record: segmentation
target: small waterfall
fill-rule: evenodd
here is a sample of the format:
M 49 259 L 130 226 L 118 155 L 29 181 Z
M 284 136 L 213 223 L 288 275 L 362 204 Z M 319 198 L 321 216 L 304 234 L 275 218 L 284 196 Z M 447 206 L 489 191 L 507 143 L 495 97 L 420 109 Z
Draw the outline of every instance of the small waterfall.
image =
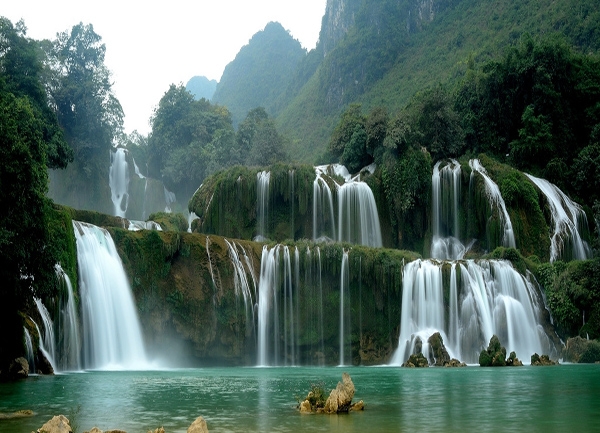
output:
M 257 233 L 253 240 L 261 243 L 267 239 L 268 217 L 269 207 L 269 194 L 270 172 L 266 171 L 257 172 Z
M 126 160 L 126 150 L 122 148 L 117 148 L 115 151 L 110 153 L 111 159 L 111 164 L 109 174 L 109 184 L 111 192 L 111 197 L 114 207 L 114 212 L 115 216 L 125 217 L 127 210 L 129 198 L 128 192 L 129 178 L 128 164 Z
M 277 307 L 275 295 L 275 289 L 277 282 L 277 276 L 279 257 L 279 248 L 276 247 L 269 250 L 265 244 L 262 251 L 260 279 L 259 284 L 258 309 L 258 352 L 257 361 L 259 366 L 266 366 L 271 365 L 268 351 L 271 345 L 269 343 L 269 335 L 273 328 L 277 326 L 277 321 L 273 320 L 275 326 L 272 325 L 271 316 L 271 312 L 274 320 L 277 315 Z M 273 352 L 277 360 L 276 342 L 275 338 L 275 345 Z
M 557 187 L 546 180 L 527 174 L 526 175 L 540 190 L 546 197 L 554 225 L 554 229 L 551 238 L 550 262 L 564 258 L 569 259 L 585 260 L 591 257 L 591 251 L 587 242 L 583 241 L 579 232 L 580 228 L 587 229 L 588 225 L 586 214 L 578 204 L 574 202 Z M 566 250 L 570 246 L 570 251 Z
M 191 228 L 193 221 L 199 219 L 199 218 L 194 212 L 190 212 L 188 216 L 188 227 L 187 232 L 190 233 L 192 232 L 192 228 Z
M 338 241 L 358 244 L 373 247 L 382 247 L 382 242 L 381 233 L 378 213 L 374 197 L 370 188 L 366 183 L 358 181 L 351 181 L 343 184 L 338 191 L 338 209 L 339 231 Z
M 346 357 L 347 349 L 350 345 L 350 310 L 349 287 L 349 268 L 348 251 L 344 250 L 341 264 L 340 287 L 340 310 L 339 333 L 339 366 L 345 366 L 347 361 Z
M 164 194 L 165 200 L 165 212 L 167 213 L 171 213 L 172 211 L 172 206 L 176 201 L 176 194 L 170 191 L 163 185 Z
M 39 346 L 40 349 L 52 367 L 53 371 L 57 371 L 56 361 L 56 352 L 54 328 L 53 322 L 47 309 L 39 298 L 34 298 L 34 300 L 41 318 L 44 327 L 44 331 L 42 334 L 36 323 L 37 330 L 40 337 Z
M 32 340 L 29 331 L 24 326 L 24 340 L 26 351 L 26 358 L 28 362 L 30 368 L 30 372 L 36 373 L 35 364 L 35 359 Z
M 517 248 L 512 225 L 505 203 L 498 186 L 488 175 L 486 169 L 483 167 L 478 159 L 473 159 L 468 162 L 472 170 L 472 175 L 475 172 L 479 173 L 484 179 L 485 183 L 486 194 L 487 194 L 492 212 L 493 212 L 495 206 L 499 210 L 498 215 L 500 219 L 500 223 L 503 228 L 503 232 L 502 245 L 505 247 Z
M 291 169 L 288 171 L 289 177 L 289 186 L 290 190 L 289 193 L 291 209 L 291 222 L 290 226 L 291 228 L 290 239 L 295 239 L 295 181 L 295 170 Z
M 496 334 L 508 352 L 515 351 L 520 358 L 526 360 L 534 353 L 551 353 L 550 341 L 539 323 L 539 311 L 543 306 L 538 305 L 534 286 L 514 269 L 510 263 L 505 261 L 469 261 L 452 264 L 450 269 L 449 306 L 449 321 L 445 321 L 444 304 L 444 292 L 441 262 L 417 260 L 406 265 L 403 272 L 401 317 L 399 343 L 391 364 L 400 365 L 414 352 L 418 336 L 423 344 L 423 354 L 428 358 L 428 339 L 434 332 L 440 332 L 450 356 L 460 359 L 468 363 L 477 363 L 480 351 L 486 347 L 492 335 Z
M 78 311 L 70 279 L 61 267 L 57 263 L 56 268 L 57 275 L 64 284 L 64 291 L 66 291 L 66 298 L 64 292 L 61 298 L 61 309 L 59 319 L 58 333 L 59 337 L 58 345 L 58 351 L 57 366 L 60 371 L 77 371 L 82 369 L 80 360 L 81 350 L 81 340 L 79 332 L 79 326 Z
M 254 306 L 256 298 L 256 284 L 253 272 L 253 268 L 250 266 L 248 257 L 243 247 L 239 246 L 245 261 L 241 260 L 236 244 L 225 239 L 228 250 L 228 254 L 233 265 L 234 271 L 234 287 L 237 298 L 242 297 L 244 302 L 245 321 L 246 325 L 245 334 L 245 338 L 253 337 L 255 332 L 254 310 Z M 251 288 L 247 275 L 247 268 L 243 267 L 245 262 L 251 275 L 253 285 Z
M 147 230 L 151 230 L 162 231 L 162 227 L 157 223 L 154 221 L 145 221 L 133 220 L 129 220 L 129 223 L 128 230 L 132 231 Z
M 127 278 L 113 241 L 107 231 L 89 224 L 73 221 L 73 225 L 76 237 L 83 324 L 83 339 L 84 367 L 90 369 L 141 369 L 148 368 L 143 340 L 137 313 Z
M 334 211 L 333 198 L 332 192 L 329 186 L 322 176 L 320 171 L 318 169 L 313 185 L 313 241 L 317 242 L 323 240 L 335 240 L 336 234 Z
M 466 251 L 464 244 L 460 241 L 459 214 L 461 165 L 456 160 L 452 160 L 440 169 L 442 161 L 438 161 L 433 168 L 432 181 L 432 200 L 433 236 L 431 250 L 431 257 L 439 259 L 453 260 L 462 259 Z

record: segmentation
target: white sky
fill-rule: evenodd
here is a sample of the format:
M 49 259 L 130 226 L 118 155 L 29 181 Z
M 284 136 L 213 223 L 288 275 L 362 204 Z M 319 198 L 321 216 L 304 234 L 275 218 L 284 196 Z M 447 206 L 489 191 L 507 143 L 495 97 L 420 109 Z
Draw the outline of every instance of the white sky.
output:
M 136 129 L 144 135 L 150 131 L 149 120 L 154 108 L 172 83 L 185 85 L 191 77 L 198 75 L 219 81 L 225 67 L 254 34 L 261 30 L 271 21 L 278 21 L 308 50 L 315 48 L 327 0 L 183 0 L 158 1 L 123 0 L 100 0 L 93 2 L 86 0 L 3 0 L 0 13 L 15 23 L 22 17 L 28 30 L 26 35 L 34 39 L 55 39 L 56 33 L 68 30 L 80 22 L 91 24 L 106 46 L 105 64 L 112 73 L 113 89 L 125 112 L 125 131 L 130 132 Z

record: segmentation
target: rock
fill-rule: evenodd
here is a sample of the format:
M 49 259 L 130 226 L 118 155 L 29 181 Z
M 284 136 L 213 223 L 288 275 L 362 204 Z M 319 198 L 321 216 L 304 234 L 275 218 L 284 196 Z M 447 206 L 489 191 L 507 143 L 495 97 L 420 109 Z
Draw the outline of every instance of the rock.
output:
M 568 362 L 581 363 L 594 363 L 600 361 L 600 341 L 596 340 L 588 340 L 578 336 L 573 338 L 568 339 L 565 347 L 563 350 L 563 359 Z
M 73 433 L 68 419 L 63 415 L 54 416 L 54 417 L 44 424 L 41 428 L 37 430 L 37 433 Z
M 342 382 L 338 382 L 336 387 L 330 394 L 325 403 L 324 412 L 332 414 L 333 413 L 341 413 L 349 411 L 355 391 L 354 385 L 348 373 L 344 372 L 342 376 Z
M 23 418 L 26 417 L 33 416 L 33 411 L 29 410 L 21 410 L 11 413 L 0 413 L 0 420 L 9 419 Z
M 128 432 L 119 429 L 115 429 L 113 430 L 108 430 L 103 433 L 126 433 Z
M 442 336 L 438 331 L 428 338 L 428 342 L 430 346 L 429 356 L 430 356 L 429 362 L 434 365 L 439 366 L 443 366 L 450 362 L 450 357 L 444 345 Z
M 29 365 L 27 360 L 23 357 L 19 357 L 12 361 L 9 367 L 9 377 L 12 379 L 20 379 L 28 377 L 29 369 Z
M 429 363 L 422 353 L 417 353 L 419 354 L 414 354 L 410 356 L 408 360 L 404 363 L 403 362 L 402 367 L 407 367 L 412 368 L 416 367 L 418 368 L 429 367 Z
M 201 416 L 195 420 L 187 430 L 187 433 L 208 433 L 208 428 L 205 419 Z
M 509 357 L 506 361 L 506 365 L 509 366 L 523 366 L 523 363 L 516 357 L 516 353 L 514 351 L 510 353 Z
M 499 339 L 496 335 L 493 335 L 489 343 L 487 350 L 483 350 L 480 354 L 479 361 L 480 366 L 484 367 L 487 366 L 506 366 L 506 349 L 501 346 Z
M 153 431 L 148 431 L 148 433 L 165 433 L 165 429 L 162 427 L 160 427 L 158 428 Z
M 557 362 L 554 361 L 550 359 L 548 355 L 542 354 L 541 356 L 536 353 L 534 353 L 531 357 L 531 365 L 534 366 L 548 366 L 557 365 Z
M 307 399 L 303 401 L 302 401 L 299 406 L 299 411 L 302 413 L 310 413 L 312 412 L 312 408 L 309 400 Z
M 94 427 L 90 430 L 83 433 L 103 433 L 102 430 L 101 431 L 98 427 Z
M 454 358 L 451 359 L 451 360 L 444 364 L 444 367 L 465 367 L 467 366 L 466 363 L 460 361 Z
M 363 400 L 360 400 L 360 401 L 354 404 L 350 407 L 350 411 L 360 411 L 364 410 L 364 404 Z

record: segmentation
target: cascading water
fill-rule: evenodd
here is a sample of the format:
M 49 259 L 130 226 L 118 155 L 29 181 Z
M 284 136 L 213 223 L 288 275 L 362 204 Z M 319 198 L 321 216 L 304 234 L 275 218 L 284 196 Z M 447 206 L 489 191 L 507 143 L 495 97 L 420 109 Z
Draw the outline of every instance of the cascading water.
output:
M 268 215 L 269 209 L 269 194 L 270 172 L 266 171 L 257 172 L 257 232 L 254 240 L 261 243 L 267 239 Z
M 477 363 L 480 351 L 486 347 L 493 334 L 498 335 L 507 352 L 515 351 L 521 359 L 527 359 L 534 353 L 553 353 L 550 341 L 539 323 L 539 311 L 543 306 L 538 305 L 534 287 L 506 261 L 467 261 L 452 265 L 450 279 L 449 321 L 445 320 L 442 268 L 443 262 L 417 260 L 407 264 L 403 270 L 402 303 L 399 344 L 390 364 L 401 365 L 414 351 L 418 336 L 423 344 L 423 355 L 428 356 L 427 340 L 434 332 L 440 332 L 450 356 L 471 363 Z
M 473 159 L 468 162 L 472 170 L 471 177 L 476 171 L 484 178 L 486 194 L 489 200 L 491 209 L 493 214 L 494 208 L 498 208 L 498 216 L 500 220 L 500 224 L 503 228 L 502 246 L 516 248 L 516 243 L 512 224 L 505 203 L 498 186 L 489 176 L 487 172 L 478 159 Z
M 58 352 L 56 360 L 56 367 L 61 371 L 81 370 L 81 363 L 80 359 L 81 353 L 81 340 L 79 332 L 79 324 L 77 308 L 71 282 L 69 277 L 58 264 L 56 270 L 58 278 L 62 281 L 64 285 L 63 297 L 60 313 L 58 331 L 59 341 L 57 342 Z
M 460 241 L 459 218 L 460 186 L 461 167 L 457 160 L 452 160 L 440 169 L 442 161 L 438 161 L 433 168 L 432 181 L 432 203 L 433 231 L 431 253 L 432 258 L 452 260 L 462 259 L 466 251 L 465 245 Z
M 129 197 L 128 193 L 129 175 L 128 164 L 126 160 L 126 150 L 122 148 L 117 148 L 115 151 L 110 153 L 111 159 L 111 164 L 109 174 L 109 184 L 111 192 L 111 197 L 114 207 L 114 212 L 115 216 L 125 217 L 127 210 Z
M 28 362 L 30 368 L 30 372 L 36 372 L 35 365 L 35 358 L 33 350 L 33 345 L 32 341 L 31 336 L 28 330 L 24 326 L 24 340 L 26 351 L 26 358 Z
M 245 260 L 241 261 L 236 244 L 225 239 L 229 256 L 234 268 L 234 287 L 237 298 L 242 297 L 244 302 L 244 309 L 246 322 L 245 337 L 247 338 L 253 336 L 255 331 L 254 310 L 254 306 L 256 298 L 256 282 L 254 276 L 253 269 L 248 261 L 248 257 L 244 249 L 240 245 L 240 249 Z M 247 275 L 247 268 L 243 267 L 245 262 L 250 273 L 253 284 L 251 288 Z
M 269 250 L 265 244 L 262 251 L 261 266 L 259 285 L 258 308 L 258 351 L 257 362 L 259 366 L 268 366 L 273 362 L 273 358 L 269 358 L 269 350 L 271 347 L 269 336 L 273 328 L 278 326 L 276 319 L 277 315 L 277 306 L 275 293 L 277 284 L 278 276 L 279 248 L 276 247 Z M 276 361 L 278 357 L 277 346 L 277 333 L 273 341 L 273 350 L 274 358 Z
M 581 227 L 587 230 L 588 224 L 586 215 L 581 207 L 567 196 L 557 187 L 546 180 L 527 174 L 526 175 L 540 190 L 546 197 L 551 214 L 552 221 L 554 224 L 554 229 L 550 238 L 551 242 L 550 261 L 552 262 L 561 258 L 583 260 L 587 259 L 591 257 L 591 251 L 587 242 L 583 241 L 579 231 Z M 570 251 L 566 251 L 569 245 L 571 246 Z
M 313 241 L 317 242 L 324 240 L 335 240 L 336 234 L 334 211 L 333 198 L 332 192 L 329 186 L 322 176 L 320 171 L 317 168 L 317 173 L 313 185 Z
M 340 293 L 339 344 L 339 365 L 341 366 L 346 365 L 347 361 L 346 357 L 347 349 L 349 345 L 350 321 L 350 310 L 349 287 L 349 268 L 348 251 L 344 250 L 342 258 L 340 281 Z
M 89 224 L 73 221 L 73 225 L 76 237 L 83 327 L 82 335 L 84 367 L 88 369 L 144 369 L 148 367 L 139 321 L 126 275 L 112 239 L 107 231 Z
M 34 298 L 34 300 L 44 327 L 44 331 L 42 334 L 36 322 L 38 334 L 40 336 L 39 347 L 41 351 L 51 365 L 53 370 L 57 371 L 55 359 L 56 359 L 56 353 L 54 327 L 51 317 L 47 309 L 39 298 Z
M 338 191 L 338 210 L 339 230 L 338 241 L 352 243 L 374 247 L 382 247 L 382 240 L 378 212 L 372 191 L 366 183 L 358 181 L 351 181 L 343 184 Z

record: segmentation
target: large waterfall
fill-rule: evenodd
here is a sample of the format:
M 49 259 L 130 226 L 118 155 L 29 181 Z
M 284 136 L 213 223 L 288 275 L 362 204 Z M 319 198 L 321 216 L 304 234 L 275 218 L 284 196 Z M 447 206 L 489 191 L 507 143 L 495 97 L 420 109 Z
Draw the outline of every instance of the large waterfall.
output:
M 436 332 L 440 332 L 450 356 L 471 363 L 476 363 L 480 352 L 495 333 L 509 352 L 514 351 L 526 361 L 532 353 L 552 353 L 552 346 L 540 324 L 540 312 L 543 307 L 533 284 L 521 275 L 507 261 L 466 261 L 452 264 L 449 287 L 444 286 L 441 262 L 417 260 L 406 265 L 403 273 L 402 302 L 399 343 L 391 364 L 400 365 L 414 352 L 418 337 L 423 344 L 424 356 L 428 355 L 427 339 Z M 447 315 L 444 303 L 445 292 L 449 294 L 449 307 Z
M 84 367 L 88 369 L 143 369 L 148 367 L 143 340 L 136 309 L 126 275 L 112 239 L 107 231 L 92 225 L 74 221 L 73 224 L 76 238 L 83 330 L 82 334 Z

